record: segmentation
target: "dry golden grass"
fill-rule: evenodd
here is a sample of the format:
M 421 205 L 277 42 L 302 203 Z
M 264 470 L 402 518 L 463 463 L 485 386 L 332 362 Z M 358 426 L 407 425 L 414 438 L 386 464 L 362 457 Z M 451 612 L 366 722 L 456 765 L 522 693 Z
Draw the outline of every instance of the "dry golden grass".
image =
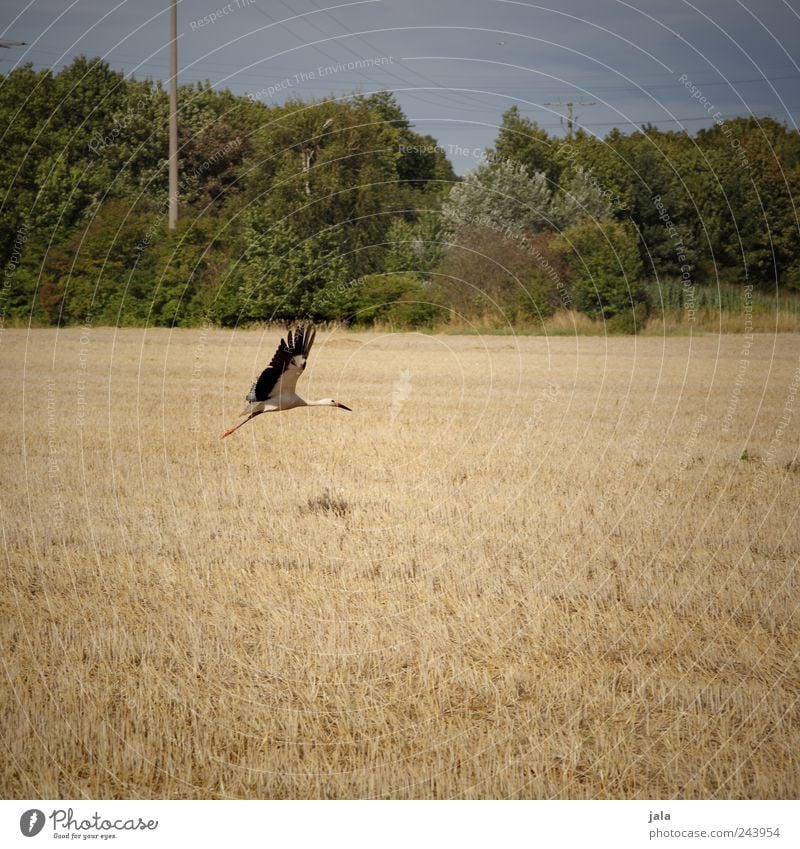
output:
M 469 797 L 794 798 L 799 794 L 798 625 L 800 343 L 795 335 L 743 337 L 536 338 L 321 333 L 301 387 L 308 397 L 335 396 L 356 412 L 316 409 L 261 417 L 222 443 L 254 375 L 273 353 L 275 332 L 92 330 L 2 332 L 2 614 L 2 796 L 32 798 L 193 797 Z
M 677 310 L 655 311 L 649 318 L 643 332 L 649 335 L 662 335 L 702 333 L 734 333 L 738 334 L 759 333 L 800 333 L 800 313 L 782 309 L 769 312 L 756 312 L 746 317 L 741 311 L 736 312 L 723 310 L 699 309 L 694 322 L 687 322 L 684 311 Z

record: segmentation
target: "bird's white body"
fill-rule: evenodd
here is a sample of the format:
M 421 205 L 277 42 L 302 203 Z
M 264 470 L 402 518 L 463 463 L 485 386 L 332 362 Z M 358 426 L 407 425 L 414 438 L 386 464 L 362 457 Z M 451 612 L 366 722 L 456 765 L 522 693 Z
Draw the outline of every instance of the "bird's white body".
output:
M 332 399 L 325 399 L 308 401 L 293 393 L 294 394 L 286 394 L 263 401 L 250 402 L 239 415 L 242 416 L 249 416 L 261 412 L 275 412 L 293 409 L 298 407 L 313 406 L 342 406 Z
M 295 394 L 289 395 L 283 395 L 263 401 L 257 401 L 249 402 L 239 415 L 242 416 L 249 416 L 259 412 L 274 412 L 291 409 L 305 405 L 305 401 Z

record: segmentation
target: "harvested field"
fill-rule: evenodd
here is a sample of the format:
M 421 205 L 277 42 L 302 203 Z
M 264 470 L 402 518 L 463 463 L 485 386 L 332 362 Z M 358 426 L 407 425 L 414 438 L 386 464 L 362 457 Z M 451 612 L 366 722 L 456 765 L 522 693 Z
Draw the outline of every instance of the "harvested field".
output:
M 277 331 L 85 329 L 1 332 L 2 470 L 2 796 L 31 798 L 364 798 L 796 798 L 800 793 L 799 626 L 800 341 L 795 334 L 640 338 L 383 335 L 321 331 L 298 391 L 310 398 L 334 397 L 355 410 L 307 409 L 260 417 L 223 442 L 219 434 L 235 420 L 251 380 L 273 355 Z

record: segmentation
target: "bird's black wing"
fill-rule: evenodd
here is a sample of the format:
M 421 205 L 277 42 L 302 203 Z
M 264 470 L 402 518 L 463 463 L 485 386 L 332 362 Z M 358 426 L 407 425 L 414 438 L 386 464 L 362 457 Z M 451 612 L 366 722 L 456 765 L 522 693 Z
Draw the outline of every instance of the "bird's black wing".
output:
M 290 394 L 294 392 L 297 380 L 304 369 L 316 332 L 312 324 L 306 327 L 301 326 L 293 334 L 290 330 L 286 338 L 282 340 L 268 367 L 263 371 L 258 379 L 253 385 L 246 399 L 250 402 L 264 401 L 271 397 L 283 394 Z

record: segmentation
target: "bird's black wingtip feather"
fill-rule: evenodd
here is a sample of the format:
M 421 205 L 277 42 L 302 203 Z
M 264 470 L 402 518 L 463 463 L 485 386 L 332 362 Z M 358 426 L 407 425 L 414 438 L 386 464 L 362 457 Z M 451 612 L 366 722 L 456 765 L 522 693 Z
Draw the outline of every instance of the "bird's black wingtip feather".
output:
M 308 358 L 312 346 L 316 335 L 316 327 L 310 322 L 305 329 L 305 334 L 302 347 L 303 357 Z

